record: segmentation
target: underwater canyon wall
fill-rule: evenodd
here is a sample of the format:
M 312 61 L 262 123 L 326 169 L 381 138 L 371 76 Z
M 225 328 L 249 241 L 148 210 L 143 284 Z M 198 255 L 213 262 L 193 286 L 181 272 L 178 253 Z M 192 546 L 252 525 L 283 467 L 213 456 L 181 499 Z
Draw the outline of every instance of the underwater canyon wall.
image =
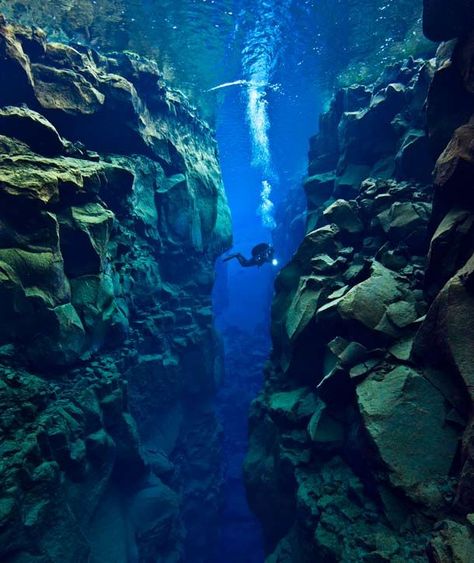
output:
M 339 90 L 320 122 L 320 132 L 311 142 L 309 173 L 304 185 L 308 206 L 306 236 L 295 255 L 278 276 L 272 314 L 273 351 L 266 371 L 264 389 L 251 406 L 250 443 L 245 468 L 248 498 L 264 529 L 268 562 L 406 562 L 467 563 L 474 560 L 474 481 L 472 405 L 474 321 L 473 266 L 474 254 L 474 135 L 473 131 L 474 7 L 471 1 L 447 2 L 425 0 L 424 33 L 434 41 L 444 40 L 434 60 L 411 60 L 389 67 L 372 87 L 356 86 Z
M 155 64 L 130 53 L 104 57 L 88 49 L 47 42 L 42 31 L 8 24 L 0 19 L 0 428 L 2 451 L 0 469 L 0 559 L 5 562 L 160 561 L 205 561 L 219 502 L 219 429 L 212 404 L 220 371 L 220 351 L 214 334 L 211 301 L 215 258 L 231 245 L 231 226 L 212 131 L 193 113 L 183 96 L 167 88 Z
M 211 119 L 219 115 L 220 96 L 211 95 L 205 91 L 219 84 L 246 77 L 242 64 L 242 51 L 248 48 L 247 41 L 252 36 L 255 41 L 251 49 L 264 44 L 269 36 L 266 19 L 261 16 L 265 11 L 278 13 L 277 19 L 291 36 L 281 42 L 281 59 L 275 70 L 284 62 L 289 73 L 291 67 L 301 65 L 294 46 L 303 41 L 315 53 L 301 77 L 318 74 L 317 90 L 331 91 L 336 79 L 340 85 L 347 86 L 356 81 L 371 82 L 388 63 L 413 55 L 421 58 L 430 48 L 421 31 L 421 1 L 405 0 L 275 0 L 266 1 L 234 0 L 0 0 L 0 12 L 21 24 L 40 26 L 56 40 L 67 40 L 92 46 L 101 52 L 131 50 L 157 60 L 166 77 L 187 94 Z M 371 32 L 367 34 L 367 22 L 371 23 Z M 274 83 L 281 82 L 276 71 Z M 256 25 L 260 34 L 252 35 Z

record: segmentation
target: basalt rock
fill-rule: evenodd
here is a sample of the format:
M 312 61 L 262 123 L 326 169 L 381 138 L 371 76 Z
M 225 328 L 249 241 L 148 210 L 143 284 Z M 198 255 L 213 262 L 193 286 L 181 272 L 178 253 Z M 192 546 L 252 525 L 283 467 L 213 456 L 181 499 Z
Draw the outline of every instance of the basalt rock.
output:
M 450 128 L 446 130 L 445 145 L 439 148 L 435 177 L 435 192 L 432 222 L 432 236 L 426 282 L 428 294 L 433 302 L 416 338 L 412 356 L 433 373 L 444 390 L 455 387 L 457 392 L 450 395 L 462 420 L 468 422 L 462 441 L 457 484 L 453 507 L 457 520 L 446 519 L 433 538 L 429 551 L 430 560 L 435 561 L 471 559 L 474 548 L 469 514 L 474 511 L 472 430 L 473 376 L 470 354 L 473 339 L 472 326 L 473 291 L 472 279 L 474 250 L 472 237 L 473 201 L 470 187 L 474 182 L 473 153 L 474 131 L 472 127 L 472 76 L 474 71 L 473 50 L 473 7 L 470 2 L 452 4 L 450 19 L 440 20 L 443 30 L 459 40 L 448 53 L 445 61 L 436 74 L 437 86 L 430 91 L 431 105 L 437 110 L 429 112 L 429 126 L 434 132 L 440 124 L 449 124 Z M 442 83 L 437 77 L 442 75 L 445 68 L 449 68 L 456 87 L 448 94 L 440 88 Z M 465 110 L 454 122 L 452 108 L 457 105 Z M 427 9 L 425 16 L 427 26 L 433 13 Z
M 437 158 L 451 140 L 454 132 L 458 128 L 468 123 L 474 111 L 474 97 L 472 90 L 466 89 L 464 74 L 462 70 L 466 65 L 464 53 L 467 39 L 454 43 L 442 44 L 438 50 L 436 61 L 437 69 L 430 87 L 430 93 L 427 100 L 427 129 L 432 153 Z M 442 119 L 438 119 L 440 115 L 444 115 Z M 466 44 L 471 45 L 471 40 Z
M 193 112 L 182 95 L 167 88 L 155 64 L 130 54 L 107 58 L 92 51 L 46 41 L 42 32 L 0 23 L 0 318 L 0 431 L 2 442 L 0 501 L 0 560 L 5 561 L 179 561 L 193 553 L 193 561 L 203 561 L 217 513 L 219 484 L 218 427 L 212 405 L 215 390 L 218 349 L 212 326 L 211 297 L 214 258 L 230 244 L 230 224 L 212 132 Z
M 268 561 L 339 562 L 469 561 L 472 550 L 472 526 L 467 515 L 474 510 L 472 424 L 468 424 L 472 406 L 472 331 L 474 278 L 472 264 L 471 124 L 457 130 L 437 115 L 442 101 L 452 94 L 441 94 L 438 74 L 445 71 L 438 58 L 438 65 L 411 60 L 391 68 L 350 107 L 345 93 L 338 93 L 321 121 L 320 135 L 311 142 L 309 176 L 305 184 L 309 210 L 306 236 L 295 255 L 278 276 L 272 314 L 273 348 L 263 390 L 252 407 L 250 418 L 250 447 L 245 468 L 250 504 L 264 526 Z M 433 204 L 433 149 L 444 135 L 455 135 L 438 162 Z M 425 121 L 425 100 L 430 88 L 427 128 Z M 458 81 L 463 84 L 469 73 L 465 67 Z
M 357 399 L 364 424 L 377 452 L 379 457 L 388 468 L 388 478 L 393 486 L 402 490 L 416 502 L 420 502 L 429 506 L 436 501 L 435 494 L 441 495 L 442 489 L 437 493 L 437 480 L 445 480 L 449 473 L 458 443 L 458 431 L 445 423 L 448 414 L 442 393 L 436 390 L 421 374 L 406 366 L 399 366 L 378 379 L 375 373 L 357 386 Z
M 471 31 L 474 24 L 474 3 L 470 0 L 424 0 L 424 5 L 423 22 L 425 35 L 430 39 L 434 41 L 444 41 L 457 38 Z

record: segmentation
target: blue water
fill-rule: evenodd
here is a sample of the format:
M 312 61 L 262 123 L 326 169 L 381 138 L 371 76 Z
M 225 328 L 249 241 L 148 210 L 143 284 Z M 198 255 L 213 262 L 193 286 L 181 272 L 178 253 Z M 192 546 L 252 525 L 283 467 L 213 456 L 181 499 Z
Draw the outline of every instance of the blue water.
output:
M 217 134 L 223 178 L 233 218 L 234 250 L 248 256 L 253 246 L 261 242 L 272 243 L 275 214 L 283 204 L 285 196 L 292 186 L 299 185 L 306 171 L 308 138 L 317 131 L 317 119 L 321 104 L 317 80 L 315 80 L 316 56 L 304 41 L 289 44 L 290 49 L 282 49 L 283 35 L 293 26 L 286 1 L 275 9 L 275 2 L 259 2 L 260 14 L 255 19 L 255 28 L 250 27 L 242 54 L 241 74 L 231 78 L 237 81 L 243 77 L 246 83 L 222 88 L 219 95 L 225 95 L 217 113 Z M 264 364 L 270 351 L 270 314 L 274 278 L 285 257 L 291 254 L 300 240 L 294 239 L 285 248 L 275 245 L 278 268 L 267 264 L 261 268 L 241 268 L 236 261 L 217 264 L 217 280 L 214 295 L 216 326 L 224 341 L 225 377 L 218 396 L 218 411 L 223 429 L 223 465 L 225 474 L 224 501 L 215 563 L 261 563 L 264 559 L 263 546 L 259 524 L 248 508 L 243 481 L 242 468 L 247 446 L 247 423 L 249 406 L 262 384 Z M 313 78 L 306 89 L 300 86 L 308 77 L 309 67 Z

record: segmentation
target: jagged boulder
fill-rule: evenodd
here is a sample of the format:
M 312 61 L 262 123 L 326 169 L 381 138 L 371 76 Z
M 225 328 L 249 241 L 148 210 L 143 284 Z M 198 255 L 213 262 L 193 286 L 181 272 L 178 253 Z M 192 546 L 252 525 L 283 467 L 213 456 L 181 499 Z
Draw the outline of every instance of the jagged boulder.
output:
M 393 485 L 402 489 L 415 500 L 429 505 L 436 502 L 436 495 L 442 498 L 442 490 L 436 491 L 436 480 L 443 481 L 449 472 L 456 453 L 458 442 L 457 430 L 446 424 L 447 412 L 443 395 L 420 374 L 408 367 L 400 367 L 378 378 L 377 375 L 371 376 L 357 386 L 357 397 L 364 424 L 380 457 L 389 469 L 389 478 Z
M 318 401 L 317 406 L 310 420 L 307 428 L 310 439 L 317 448 L 328 449 L 339 449 L 344 445 L 345 434 L 343 422 L 335 417 L 330 413 L 328 408 L 322 401 Z
M 90 115 L 96 113 L 104 104 L 105 100 L 105 96 L 81 75 L 71 70 L 58 69 L 40 64 L 33 64 L 31 68 L 34 84 L 35 95 L 42 108 L 48 110 L 57 110 L 66 112 L 72 115 Z
M 406 291 L 403 284 L 403 280 L 395 274 L 375 261 L 372 265 L 371 276 L 347 292 L 344 296 L 329 303 L 327 307 L 318 310 L 317 315 L 322 321 L 329 310 L 335 310 L 342 321 L 350 321 L 360 328 L 369 330 L 373 335 L 377 334 L 389 336 L 396 334 L 396 328 L 391 326 L 387 313 L 390 306 L 404 302 L 404 295 Z
M 447 520 L 440 523 L 439 530 L 429 544 L 428 555 L 430 563 L 463 563 L 470 561 L 474 558 L 474 534 L 472 528 L 472 521 L 467 526 L 453 520 Z
M 417 130 L 413 130 L 406 133 L 396 157 L 396 177 L 400 179 L 406 179 L 425 184 L 430 183 L 434 165 L 434 161 L 430 150 L 428 138 L 425 131 Z
M 323 173 L 310 176 L 304 181 L 304 189 L 306 194 L 309 210 L 316 209 L 323 203 L 329 199 L 333 192 L 335 184 L 335 175 L 332 173 Z
M 272 394 L 269 398 L 269 413 L 271 417 L 276 419 L 287 425 L 306 425 L 314 410 L 314 403 L 315 399 L 313 394 L 306 388 L 300 388 L 290 391 L 285 391 Z
M 461 377 L 471 398 L 474 399 L 474 373 L 472 369 L 473 361 L 471 343 L 474 337 L 474 295 L 466 286 L 463 280 L 472 272 L 473 260 L 471 259 L 468 265 L 456 276 L 447 283 L 435 299 L 419 332 L 416 339 L 414 353 L 420 359 L 427 358 L 428 363 L 444 363 L 456 374 Z
M 392 241 L 399 243 L 403 243 L 415 254 L 423 254 L 427 245 L 427 227 L 430 215 L 431 207 L 428 203 L 394 202 L 389 209 L 380 213 L 377 217 L 384 231 Z
M 317 277 L 304 277 L 300 279 L 298 290 L 297 289 L 291 304 L 287 312 L 285 325 L 289 340 L 295 339 L 300 334 L 301 334 L 312 320 L 317 309 L 320 295 L 322 290 L 321 284 Z
M 472 210 L 472 192 L 468 181 L 474 173 L 474 148 L 473 144 L 474 132 L 474 125 L 464 125 L 455 131 L 452 139 L 437 161 L 435 174 L 436 194 L 434 209 L 434 219 L 439 221 L 455 204 L 459 207 Z
M 361 165 L 372 165 L 381 157 L 393 151 L 396 139 L 391 123 L 396 114 L 402 109 L 405 101 L 405 87 L 401 84 L 390 84 L 384 90 L 377 93 L 372 99 L 369 107 L 358 112 L 345 113 L 339 128 L 339 134 L 342 157 L 342 162 Z
M 445 215 L 432 237 L 428 257 L 428 265 L 426 275 L 426 281 L 429 291 L 433 295 L 439 292 L 447 281 L 465 264 L 467 260 L 474 252 L 474 216 L 470 210 L 455 207 Z
M 356 202 L 339 199 L 325 209 L 323 213 L 323 216 L 326 221 L 331 224 L 336 224 L 340 230 L 351 235 L 356 235 L 361 233 L 364 227 L 359 215 Z
M 129 474 L 131 479 L 136 478 L 133 464 L 120 466 L 117 462 L 118 447 L 128 451 L 128 461 L 140 462 L 137 437 L 134 433 L 126 439 L 118 430 L 123 407 L 108 415 L 109 432 L 105 431 L 102 420 L 106 413 L 100 400 L 109 385 L 118 385 L 117 374 L 106 370 L 87 378 L 71 393 L 23 370 L 13 370 L 1 366 L 0 371 L 2 379 L 0 399 L 3 415 L 0 423 L 3 441 L 8 445 L 9 456 L 2 468 L 3 485 L 2 490 L 3 515 L 9 514 L 9 521 L 5 521 L 0 532 L 2 551 L 8 557 L 33 543 L 43 559 L 73 561 L 90 556 L 90 544 L 77 522 L 84 524 L 91 519 L 108 488 L 110 473 L 114 467 Z M 66 546 L 61 539 L 66 534 L 69 539 Z
M 296 258 L 302 266 L 306 266 L 308 260 L 318 254 L 326 254 L 335 258 L 339 247 L 337 238 L 339 233 L 339 228 L 335 225 L 331 224 L 314 230 L 307 234 L 296 256 Z
M 434 76 L 431 84 L 427 101 L 427 130 L 432 152 L 436 159 L 443 152 L 450 141 L 455 130 L 468 122 L 474 112 L 474 96 L 466 90 L 462 74 L 456 66 L 455 61 L 451 58 L 455 55 L 448 51 L 446 60 L 440 61 L 439 67 Z M 444 53 L 440 47 L 440 56 Z M 437 117 L 442 114 L 443 120 Z
M 129 324 L 125 307 L 122 309 L 119 302 L 116 298 L 112 278 L 106 274 L 86 275 L 71 280 L 71 302 L 80 318 L 87 334 L 88 343 L 86 347 L 96 349 L 106 345 L 111 346 L 116 345 L 123 341 L 128 334 Z

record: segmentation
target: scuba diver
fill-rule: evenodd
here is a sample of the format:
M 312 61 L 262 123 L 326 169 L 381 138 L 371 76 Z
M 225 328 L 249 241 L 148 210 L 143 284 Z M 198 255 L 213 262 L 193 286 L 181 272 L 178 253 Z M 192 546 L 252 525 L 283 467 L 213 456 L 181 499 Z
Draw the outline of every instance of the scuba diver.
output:
M 233 259 L 237 259 L 239 263 L 242 267 L 251 267 L 255 266 L 260 267 L 266 263 L 270 263 L 275 266 L 278 265 L 278 261 L 274 257 L 274 248 L 270 244 L 262 243 L 255 246 L 252 250 L 252 257 L 249 259 L 245 258 L 241 253 L 236 253 L 224 258 L 224 263 Z

